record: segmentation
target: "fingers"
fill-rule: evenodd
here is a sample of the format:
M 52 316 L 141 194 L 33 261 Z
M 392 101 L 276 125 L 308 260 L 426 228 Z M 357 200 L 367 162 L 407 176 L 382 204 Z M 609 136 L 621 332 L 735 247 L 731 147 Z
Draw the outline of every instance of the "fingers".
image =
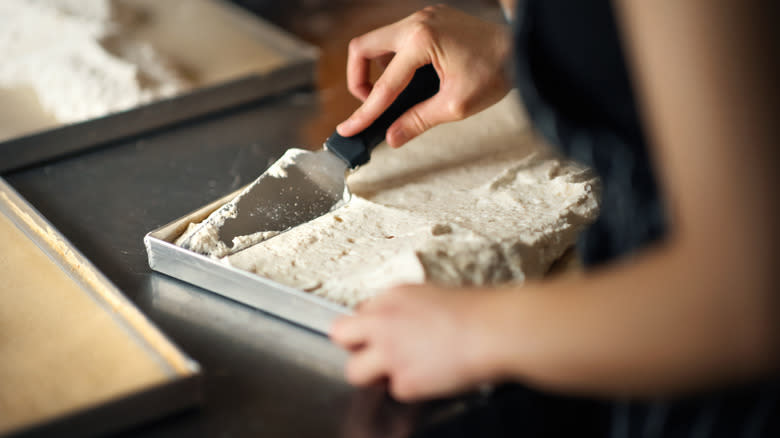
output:
M 380 381 L 387 373 L 386 363 L 381 354 L 381 350 L 374 348 L 365 348 L 359 352 L 355 353 L 349 361 L 346 368 L 346 377 L 348 382 L 357 386 L 366 386 Z
M 397 53 L 390 62 L 381 76 L 373 86 L 368 96 L 362 105 L 344 122 L 337 127 L 339 134 L 346 137 L 357 134 L 369 126 L 390 106 L 409 83 L 417 69 L 426 64 L 425 54 L 409 53 Z
M 459 120 L 455 113 L 449 110 L 445 102 L 445 95 L 440 92 L 431 98 L 416 105 L 407 111 L 392 124 L 388 129 L 386 136 L 386 141 L 391 147 L 398 148 L 427 130 L 437 125 L 452 121 Z
M 370 81 L 370 65 L 372 57 L 366 54 L 353 54 L 353 43 L 350 43 L 350 52 L 347 64 L 347 83 L 349 92 L 361 101 L 365 101 L 372 89 L 372 85 Z M 392 54 L 388 52 L 381 52 L 376 55 L 381 58 Z
M 402 402 L 411 402 L 423 398 L 424 394 L 421 390 L 419 386 L 414 384 L 407 379 L 391 379 L 388 390 L 395 400 Z
M 510 90 L 507 82 L 501 76 L 487 87 L 481 89 L 475 87 L 471 84 L 455 83 L 447 83 L 443 77 L 439 93 L 411 108 L 395 121 L 388 129 L 386 140 L 390 146 L 397 148 L 426 131 L 440 124 L 462 120 L 488 107 L 503 98 Z
M 396 51 L 398 35 L 395 24 L 383 27 L 351 40 L 348 49 L 347 72 L 347 83 L 349 91 L 362 102 L 368 97 L 372 88 L 370 81 L 370 63 L 373 58 L 385 58 Z
M 332 341 L 336 343 L 345 349 L 352 351 L 364 345 L 366 338 L 366 331 L 360 319 L 355 317 L 345 317 L 336 321 L 332 326 L 329 335 Z
M 383 70 L 386 69 L 389 64 L 392 60 L 395 54 L 393 53 L 390 53 L 383 55 L 376 58 L 375 61 Z
M 352 355 L 347 365 L 346 372 L 347 381 L 353 385 L 362 386 L 372 384 L 382 379 L 387 373 L 386 365 L 380 349 L 367 344 L 369 335 L 365 326 L 364 320 L 358 317 L 346 317 L 335 322 L 331 329 L 330 334 L 331 339 L 345 349 L 352 351 Z

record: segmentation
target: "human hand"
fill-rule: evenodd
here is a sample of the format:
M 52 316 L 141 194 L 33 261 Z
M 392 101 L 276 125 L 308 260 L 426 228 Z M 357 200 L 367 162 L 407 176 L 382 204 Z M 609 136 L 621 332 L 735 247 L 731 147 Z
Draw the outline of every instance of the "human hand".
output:
M 330 334 L 332 340 L 352 353 L 346 371 L 348 382 L 362 387 L 387 379 L 389 392 L 398 400 L 406 401 L 447 396 L 476 387 L 491 377 L 490 361 L 491 355 L 485 353 L 484 346 L 495 344 L 487 341 L 479 302 L 486 297 L 475 291 L 446 289 L 428 285 L 399 287 L 390 290 L 359 306 L 355 316 L 342 318 L 333 325 Z
M 443 5 L 425 8 L 402 20 L 355 38 L 350 42 L 347 69 L 348 89 L 364 103 L 346 120 L 337 127 L 339 134 L 346 137 L 352 136 L 364 130 L 386 110 L 409 83 L 417 68 L 432 63 L 440 79 L 440 91 L 431 98 L 412 107 L 388 128 L 386 140 L 393 147 L 399 147 L 428 129 L 439 124 L 463 119 L 484 109 L 500 100 L 511 89 L 503 67 L 510 48 L 509 34 L 505 26 L 484 21 Z M 387 67 L 373 86 L 369 81 L 370 65 L 373 59 Z

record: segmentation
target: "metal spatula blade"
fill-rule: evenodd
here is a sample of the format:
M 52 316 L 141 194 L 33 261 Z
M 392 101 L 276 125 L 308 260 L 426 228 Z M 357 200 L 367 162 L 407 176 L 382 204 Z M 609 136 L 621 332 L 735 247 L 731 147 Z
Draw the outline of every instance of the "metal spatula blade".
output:
M 265 172 L 236 203 L 237 213 L 236 217 L 227 219 L 220 228 L 219 239 L 226 244 L 231 245 L 234 237 L 252 234 L 258 231 L 283 231 L 321 216 L 329 212 L 338 204 L 348 200 L 349 195 L 345 183 L 345 173 L 348 168 L 347 163 L 327 150 L 321 150 L 316 152 L 301 151 L 292 163 L 283 167 L 284 171 L 280 176 Z

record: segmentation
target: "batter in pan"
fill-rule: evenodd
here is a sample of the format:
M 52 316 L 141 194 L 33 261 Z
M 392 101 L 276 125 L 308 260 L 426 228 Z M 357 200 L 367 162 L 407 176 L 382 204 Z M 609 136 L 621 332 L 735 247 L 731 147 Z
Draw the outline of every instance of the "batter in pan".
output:
M 349 176 L 348 183 L 353 196 L 347 204 L 325 215 L 223 258 L 229 264 L 351 307 L 393 285 L 428 281 L 453 285 L 479 285 L 521 282 L 530 277 L 539 277 L 575 242 L 577 234 L 598 214 L 596 178 L 584 167 L 556 157 L 528 132 L 513 93 L 499 104 L 466 120 L 436 128 L 397 151 L 383 145 L 374 151 L 370 162 Z

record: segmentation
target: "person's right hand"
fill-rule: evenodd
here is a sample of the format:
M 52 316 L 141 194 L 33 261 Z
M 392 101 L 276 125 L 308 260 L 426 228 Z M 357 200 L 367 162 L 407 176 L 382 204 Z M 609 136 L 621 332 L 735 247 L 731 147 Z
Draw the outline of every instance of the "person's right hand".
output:
M 430 128 L 442 123 L 463 119 L 492 105 L 506 95 L 510 87 L 504 68 L 510 45 L 509 34 L 505 26 L 484 21 L 448 7 L 439 5 L 425 8 L 400 21 L 373 31 L 350 41 L 347 70 L 348 89 L 364 103 L 346 120 L 337 127 L 339 134 L 348 137 L 363 131 L 386 110 L 408 84 L 417 68 L 432 63 L 440 79 L 440 91 L 431 98 L 411 108 L 390 126 L 386 135 L 387 142 L 393 147 L 398 147 Z M 384 61 L 390 62 L 374 85 L 369 82 L 371 60 Z

